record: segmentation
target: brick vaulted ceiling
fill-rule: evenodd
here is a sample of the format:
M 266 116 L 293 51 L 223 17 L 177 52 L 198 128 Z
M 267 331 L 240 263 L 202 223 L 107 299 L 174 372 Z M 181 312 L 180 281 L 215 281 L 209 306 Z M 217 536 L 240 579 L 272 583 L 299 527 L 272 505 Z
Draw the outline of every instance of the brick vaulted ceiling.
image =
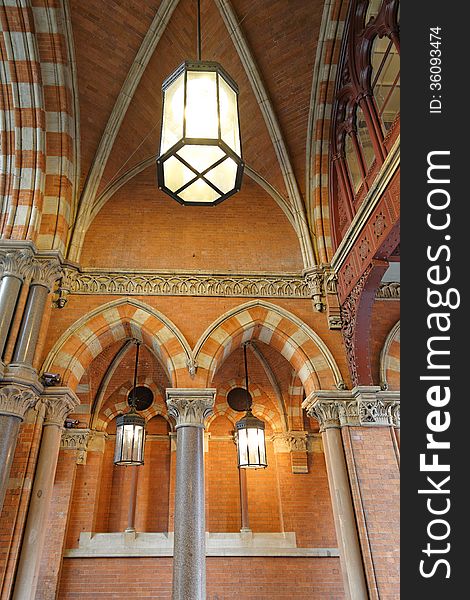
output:
M 155 158 L 160 134 L 162 82 L 183 60 L 196 58 L 196 0 L 86 0 L 71 0 L 70 8 L 76 63 L 76 76 L 80 114 L 80 204 L 87 205 L 89 213 L 111 195 L 108 191 Z M 244 158 L 248 169 L 265 180 L 294 212 L 295 207 L 286 177 L 286 156 L 301 197 L 305 197 L 306 149 L 313 73 L 324 4 L 321 0 L 201 0 L 202 58 L 219 61 L 238 83 L 240 90 L 240 113 Z M 268 113 L 262 108 L 253 88 L 253 64 L 267 97 Z M 240 42 L 249 53 L 248 65 L 240 57 Z M 275 148 L 275 140 L 281 137 L 283 157 L 279 158 L 279 147 Z M 142 52 L 150 38 L 149 50 Z M 234 19 L 230 24 L 227 14 Z

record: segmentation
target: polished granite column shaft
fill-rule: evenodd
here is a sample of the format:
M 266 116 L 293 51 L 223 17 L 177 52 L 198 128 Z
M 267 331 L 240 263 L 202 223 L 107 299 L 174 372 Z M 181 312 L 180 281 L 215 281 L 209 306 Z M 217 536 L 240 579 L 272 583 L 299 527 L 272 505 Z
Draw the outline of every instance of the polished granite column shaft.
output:
M 67 416 L 79 404 L 79 400 L 72 391 L 67 388 L 48 388 L 42 396 L 46 406 L 46 411 L 39 453 L 21 549 L 12 600 L 31 600 L 35 599 L 42 554 L 46 535 L 47 517 L 52 495 L 54 481 L 64 423 Z
M 17 440 L 20 425 L 27 410 L 35 405 L 38 396 L 31 390 L 20 385 L 6 385 L 0 387 L 0 513 L 2 508 L 6 491 Z
M 205 504 L 204 481 L 204 420 L 212 411 L 214 405 L 216 389 L 167 389 L 166 398 L 169 414 L 175 418 L 177 435 L 175 507 L 174 525 L 173 600 L 206 600 L 205 570 Z
M 3 355 L 8 337 L 16 306 L 23 282 L 31 267 L 32 261 L 32 255 L 30 251 L 19 249 L 5 252 L 0 258 L 0 272 L 2 272 L 0 286 L 0 362 Z

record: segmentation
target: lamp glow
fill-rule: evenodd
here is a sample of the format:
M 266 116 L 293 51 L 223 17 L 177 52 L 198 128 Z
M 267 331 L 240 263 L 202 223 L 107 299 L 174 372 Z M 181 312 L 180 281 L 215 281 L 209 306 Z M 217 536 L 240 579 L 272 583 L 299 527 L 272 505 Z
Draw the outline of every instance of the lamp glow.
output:
M 144 465 L 144 453 L 145 419 L 134 412 L 131 412 L 120 416 L 116 420 L 116 438 L 114 460 L 114 464 L 119 465 Z
M 238 109 L 238 88 L 236 84 L 217 62 L 199 61 L 187 61 L 165 80 L 162 87 L 163 95 L 163 112 L 159 156 L 157 160 L 157 175 L 159 188 L 184 205 L 215 205 L 240 190 L 243 168 Z
M 254 416 L 249 409 L 244 417 L 236 423 L 237 436 L 238 464 L 238 468 L 251 468 L 255 469 L 267 467 L 265 440 L 265 426 L 264 422 Z

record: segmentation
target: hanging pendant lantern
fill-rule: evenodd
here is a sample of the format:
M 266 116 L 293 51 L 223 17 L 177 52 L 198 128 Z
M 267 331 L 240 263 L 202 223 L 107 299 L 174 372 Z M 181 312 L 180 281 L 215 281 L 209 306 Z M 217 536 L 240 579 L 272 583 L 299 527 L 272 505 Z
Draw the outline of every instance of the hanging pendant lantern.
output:
M 244 348 L 245 374 L 247 398 L 247 411 L 243 418 L 236 423 L 237 439 L 238 468 L 251 468 L 255 469 L 267 467 L 266 449 L 265 440 L 265 425 L 263 421 L 254 416 L 251 410 L 251 403 L 248 385 L 248 377 L 246 347 L 246 342 Z
M 116 437 L 114 457 L 114 465 L 136 466 L 144 464 L 145 421 L 145 419 L 136 412 L 136 398 L 135 394 L 137 375 L 139 348 L 140 344 L 136 343 L 136 360 L 134 374 L 134 384 L 131 396 L 129 400 L 131 407 L 130 412 L 119 416 L 116 420 Z
M 200 23 L 200 9 L 198 1 L 198 61 L 184 61 L 163 83 L 163 111 L 159 155 L 157 159 L 157 176 L 159 188 L 184 205 L 215 205 L 240 190 L 243 171 L 239 118 L 237 85 L 217 62 L 201 60 Z

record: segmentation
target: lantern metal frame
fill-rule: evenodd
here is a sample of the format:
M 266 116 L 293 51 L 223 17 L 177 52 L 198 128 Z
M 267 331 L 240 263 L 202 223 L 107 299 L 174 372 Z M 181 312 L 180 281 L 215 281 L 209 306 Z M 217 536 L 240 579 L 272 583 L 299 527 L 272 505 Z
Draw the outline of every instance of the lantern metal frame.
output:
M 182 205 L 215 206 L 240 190 L 244 168 L 242 153 L 239 106 L 238 98 L 239 90 L 237 85 L 220 64 L 214 61 L 201 61 L 201 1 L 197 0 L 197 60 L 184 62 L 169 76 L 164 81 L 162 87 L 163 96 L 162 117 L 160 136 L 160 153 L 163 142 L 166 92 L 171 84 L 176 81 L 184 72 L 183 93 L 183 109 L 182 113 L 183 125 L 181 138 L 157 158 L 157 179 L 159 188 Z M 218 133 L 217 138 L 186 137 L 188 72 L 216 72 L 217 113 Z M 235 95 L 237 125 L 238 131 L 238 154 L 222 139 L 220 91 L 220 77 L 232 90 Z M 183 148 L 192 146 L 219 147 L 225 155 L 201 172 L 194 167 L 176 153 Z M 172 157 L 180 161 L 183 166 L 193 172 L 196 176 L 176 190 L 170 189 L 165 183 L 164 163 Z M 233 185 L 228 191 L 224 192 L 204 176 L 215 169 L 227 159 L 233 160 L 236 166 L 236 173 Z M 212 201 L 202 202 L 182 198 L 179 194 L 200 180 L 216 193 L 220 196 Z
M 260 419 L 253 415 L 251 408 L 251 397 L 249 392 L 248 379 L 247 354 L 246 350 L 248 342 L 243 344 L 244 352 L 245 374 L 245 383 L 247 395 L 247 410 L 243 418 L 235 423 L 237 435 L 237 448 L 238 468 L 248 468 L 257 469 L 268 467 L 267 460 L 265 434 L 265 423 Z M 260 447 L 259 432 L 257 435 L 258 446 L 257 450 L 258 460 L 255 464 L 250 462 L 250 453 L 248 449 L 248 431 L 247 434 L 247 456 L 248 462 L 242 462 L 240 452 L 240 431 L 254 429 L 258 431 L 262 431 L 262 441 L 264 452 L 264 461 L 260 451 Z
M 116 436 L 114 458 L 114 464 L 120 466 L 140 466 L 144 464 L 145 434 L 145 419 L 137 413 L 136 406 L 136 398 L 134 392 L 128 400 L 131 407 L 130 411 L 117 417 L 116 422 Z M 131 459 L 123 457 L 125 448 L 124 443 L 124 432 L 126 427 L 132 427 L 132 440 L 130 452 L 126 452 L 126 456 L 130 455 Z M 134 372 L 134 382 L 132 392 L 136 387 L 138 366 L 138 362 L 140 343 L 136 341 L 136 358 Z M 142 433 L 139 440 L 138 429 L 142 429 Z M 140 445 L 140 449 L 135 447 L 136 443 Z
M 183 116 L 182 138 L 157 158 L 157 179 L 159 188 L 183 205 L 202 206 L 214 206 L 236 193 L 240 191 L 244 168 L 244 163 L 242 159 L 242 153 L 241 134 L 239 125 L 240 121 L 238 97 L 239 91 L 237 84 L 223 68 L 220 64 L 214 61 L 188 61 L 184 62 L 169 76 L 165 79 L 162 85 L 162 91 L 164 95 L 162 113 L 164 117 L 165 90 L 184 73 Z M 218 133 L 218 138 L 204 138 L 186 137 L 186 125 L 187 119 L 186 115 L 188 72 L 212 72 L 216 74 Z M 218 80 L 221 76 L 225 82 L 236 93 L 236 105 L 237 111 L 239 155 L 226 143 L 222 137 L 219 94 L 220 85 Z M 201 172 L 176 153 L 185 146 L 202 146 L 200 145 L 218 147 L 225 153 L 220 159 Z M 164 163 L 173 156 L 194 173 L 194 177 L 174 192 L 165 185 Z M 234 187 L 225 193 L 209 180 L 205 178 L 206 174 L 225 161 L 229 157 L 236 163 L 237 169 Z M 213 201 L 201 202 L 182 199 L 179 194 L 197 181 L 201 179 L 218 194 L 219 198 Z M 163 137 L 164 120 L 162 116 L 160 135 L 160 147 Z

